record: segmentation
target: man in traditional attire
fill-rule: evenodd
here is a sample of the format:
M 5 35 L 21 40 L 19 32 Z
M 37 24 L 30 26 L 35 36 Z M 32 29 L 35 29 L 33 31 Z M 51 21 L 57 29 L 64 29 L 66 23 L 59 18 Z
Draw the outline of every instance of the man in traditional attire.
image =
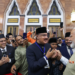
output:
M 14 55 L 15 49 L 14 47 L 8 46 L 6 44 L 6 40 L 3 34 L 0 34 L 0 75 L 2 75 L 10 73 L 11 67 L 14 63 L 15 61 Z
M 28 75 L 28 66 L 26 56 L 26 45 L 22 43 L 24 43 L 24 42 L 23 38 L 21 36 L 17 36 L 16 39 L 17 44 L 18 42 L 18 46 L 16 50 L 15 51 L 15 58 L 16 62 L 15 63 L 12 67 L 11 69 L 11 73 L 15 74 L 15 71 L 13 70 L 19 70 L 17 71 L 23 75 Z M 32 43 L 28 43 L 28 46 L 32 45 L 30 44 Z
M 46 27 L 41 27 L 37 29 L 36 30 L 36 40 L 37 38 L 36 42 L 27 48 L 27 53 L 26 53 L 28 64 L 28 75 L 48 75 L 50 71 L 51 67 L 52 64 L 50 59 L 53 54 L 54 54 L 54 52 L 56 57 L 56 52 L 55 54 L 56 50 L 54 50 L 50 51 L 49 47 L 50 49 L 50 45 L 48 44 L 46 43 L 48 43 L 48 39 L 47 34 Z

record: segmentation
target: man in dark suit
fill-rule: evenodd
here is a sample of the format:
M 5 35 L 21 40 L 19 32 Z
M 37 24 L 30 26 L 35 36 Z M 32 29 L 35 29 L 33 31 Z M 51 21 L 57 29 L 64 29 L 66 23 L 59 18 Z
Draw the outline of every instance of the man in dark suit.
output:
M 47 45 L 48 39 L 47 34 L 46 27 L 41 27 L 37 29 L 36 32 L 36 38 L 37 38 L 36 42 L 27 48 L 27 53 L 26 53 L 28 64 L 28 75 L 48 75 L 50 71 L 52 63 L 51 62 L 50 58 L 51 58 L 54 53 L 55 57 L 57 56 L 56 50 L 54 50 L 50 51 L 49 47 L 50 49 L 50 45 L 48 43 Z
M 68 59 L 70 58 L 75 51 L 75 49 L 71 48 L 72 40 L 71 42 L 70 32 L 67 32 L 65 35 L 65 43 L 67 44 L 59 48 L 62 55 Z
M 3 34 L 0 34 L 0 75 L 2 75 L 10 73 L 11 66 L 13 65 L 15 61 L 14 56 L 14 54 L 15 48 L 14 48 L 10 46 L 6 46 L 6 40 Z

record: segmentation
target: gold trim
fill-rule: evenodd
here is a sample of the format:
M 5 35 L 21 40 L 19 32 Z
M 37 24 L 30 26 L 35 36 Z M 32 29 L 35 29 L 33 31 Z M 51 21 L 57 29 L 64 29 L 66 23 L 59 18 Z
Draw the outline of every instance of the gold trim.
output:
M 54 22 L 55 23 L 61 22 L 61 19 L 49 19 L 51 24 L 52 23 Z

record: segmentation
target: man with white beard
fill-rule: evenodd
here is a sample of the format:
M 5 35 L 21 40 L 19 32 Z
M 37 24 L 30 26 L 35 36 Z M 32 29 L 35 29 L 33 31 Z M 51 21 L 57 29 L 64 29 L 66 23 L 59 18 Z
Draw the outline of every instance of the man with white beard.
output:
M 65 66 L 66 64 L 66 68 L 64 72 L 63 71 L 63 75 L 75 75 L 75 53 L 73 54 L 69 60 L 61 55 L 61 54 L 58 50 L 58 58 Z M 71 32 L 71 39 L 73 43 L 72 43 L 71 47 L 74 48 L 75 48 L 75 30 L 74 28 Z
M 71 38 L 72 42 L 71 47 L 74 48 L 75 48 L 75 27 L 71 32 Z
M 70 32 L 66 32 L 68 33 L 65 33 L 65 45 L 59 48 L 60 51 L 62 55 L 68 59 L 70 58 L 75 51 L 74 47 L 73 49 L 71 45 L 72 43 L 70 35 Z

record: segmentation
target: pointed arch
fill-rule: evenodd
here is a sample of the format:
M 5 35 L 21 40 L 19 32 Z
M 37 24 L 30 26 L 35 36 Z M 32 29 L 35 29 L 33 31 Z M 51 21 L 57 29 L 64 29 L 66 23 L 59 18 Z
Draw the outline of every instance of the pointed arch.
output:
M 41 15 L 41 13 L 37 4 L 36 0 L 33 0 L 32 5 L 31 5 L 29 10 L 27 14 L 28 15 Z
M 12 0 L 11 4 L 9 6 L 6 14 L 9 15 L 10 15 L 10 13 L 14 10 L 12 9 L 16 8 L 18 13 L 21 14 L 21 11 L 18 4 L 16 0 Z
M 41 6 L 39 0 L 30 0 L 29 4 L 28 4 L 26 12 L 25 10 L 25 15 L 34 15 L 33 13 L 35 12 L 35 16 L 36 15 L 42 15 L 43 14 Z
M 30 25 L 30 27 L 33 27 L 33 29 L 37 27 L 38 25 L 38 27 L 43 26 L 42 23 L 43 19 L 42 18 L 42 13 L 43 15 L 42 10 L 40 6 L 39 0 L 30 0 L 30 2 L 28 6 L 27 5 L 27 10 L 25 12 L 25 19 L 24 28 L 24 32 L 26 32 Z M 27 29 L 27 27 L 28 27 L 28 28 Z
M 9 12 L 10 17 L 12 15 L 16 16 L 14 15 L 20 15 L 19 10 L 18 12 L 18 8 L 14 0 L 14 3 L 10 13 Z
M 60 24 L 60 22 L 63 22 L 63 28 L 64 26 L 64 11 L 59 0 L 52 0 L 52 1 L 47 12 L 48 15 L 47 20 L 47 28 L 51 29 L 53 33 L 53 30 L 57 32 L 58 32 L 57 34 L 58 36 L 58 33 L 61 34 L 61 33 L 59 33 L 60 32 L 59 28 Z M 62 33 L 62 34 L 64 34 L 64 29 Z
M 12 0 L 9 6 L 8 7 L 6 14 L 5 28 L 4 34 L 5 36 L 8 32 L 12 31 L 13 36 L 15 34 L 13 33 L 19 34 L 19 30 L 20 20 L 20 16 L 21 12 L 18 5 L 16 0 Z M 16 31 L 16 32 L 13 31 L 17 30 Z M 9 29 L 9 30 L 8 31 L 8 29 Z
M 56 8 L 57 12 L 59 12 L 61 16 L 62 14 L 63 16 L 63 9 L 61 4 L 59 0 L 52 0 L 48 10 L 47 9 L 47 13 L 49 16 L 49 12 L 52 11 L 52 7 L 54 7 L 54 9 L 56 5 Z
M 51 9 L 48 14 L 49 15 L 61 15 L 60 11 L 59 10 L 55 1 L 56 0 L 54 0 L 52 6 L 51 5 Z

